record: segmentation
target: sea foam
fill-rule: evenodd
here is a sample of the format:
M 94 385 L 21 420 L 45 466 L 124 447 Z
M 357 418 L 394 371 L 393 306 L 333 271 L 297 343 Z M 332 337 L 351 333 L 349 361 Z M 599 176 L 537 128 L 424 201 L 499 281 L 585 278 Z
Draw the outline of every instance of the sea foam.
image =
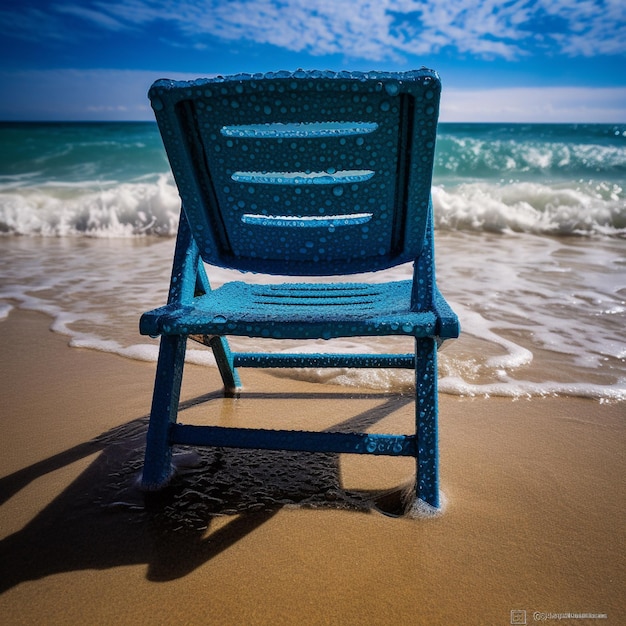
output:
M 462 184 L 454 188 L 434 187 L 433 194 L 436 228 L 452 230 L 475 230 L 489 232 L 525 232 L 543 235 L 568 236 L 626 236 L 626 201 L 623 196 L 623 190 L 619 185 L 606 183 L 597 184 L 549 185 L 539 183 L 521 182 L 497 184 L 476 182 Z
M 89 182 L 70 184 L 47 184 L 17 188 L 10 186 L 8 190 L 0 190 L 0 232 L 7 234 L 49 236 L 125 237 L 149 235 L 174 235 L 177 228 L 180 202 L 177 191 L 168 175 L 161 175 L 156 182 L 122 183 L 103 182 L 97 183 Z
M 525 232 L 543 235 L 570 236 L 626 236 L 626 201 L 621 187 L 615 183 L 586 183 L 551 185 L 527 182 L 504 183 L 476 182 L 452 187 L 437 185 L 433 188 L 436 228 L 450 230 L 468 230 L 490 232 Z M 8 184 L 0 188 L 0 234 L 47 236 L 127 237 L 148 235 L 173 236 L 177 230 L 180 200 L 171 176 L 163 174 L 155 182 L 56 184 L 18 187 Z

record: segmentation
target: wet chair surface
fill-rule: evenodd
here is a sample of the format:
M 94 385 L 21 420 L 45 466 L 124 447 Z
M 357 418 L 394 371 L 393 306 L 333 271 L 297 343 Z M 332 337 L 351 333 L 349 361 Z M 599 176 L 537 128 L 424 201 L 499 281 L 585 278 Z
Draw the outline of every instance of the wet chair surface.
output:
M 459 334 L 458 319 L 439 291 L 435 279 L 431 185 L 441 81 L 434 71 L 425 69 L 402 73 L 354 73 L 306 72 L 242 75 L 189 82 L 156 81 L 149 95 L 183 204 L 167 305 L 143 314 L 140 324 L 142 334 L 162 337 L 148 435 L 142 485 L 157 490 L 171 479 L 171 446 L 178 444 L 411 456 L 416 458 L 416 497 L 436 508 L 439 504 L 437 433 L 437 345 Z M 232 394 L 240 385 L 238 367 L 401 367 L 415 370 L 415 432 L 404 435 L 252 429 L 185 425 L 178 422 L 178 405 L 186 344 L 190 336 L 212 347 L 227 391 Z M 306 340 L 392 335 L 413 336 L 415 352 L 400 354 L 231 353 L 227 336 Z M 383 270 L 408 262 L 414 263 L 413 280 L 353 282 L 349 275 Z M 205 269 L 211 265 L 240 270 L 243 278 L 212 289 Z M 260 273 L 294 277 L 280 284 L 264 284 Z M 297 280 L 302 277 L 322 277 L 318 282 Z

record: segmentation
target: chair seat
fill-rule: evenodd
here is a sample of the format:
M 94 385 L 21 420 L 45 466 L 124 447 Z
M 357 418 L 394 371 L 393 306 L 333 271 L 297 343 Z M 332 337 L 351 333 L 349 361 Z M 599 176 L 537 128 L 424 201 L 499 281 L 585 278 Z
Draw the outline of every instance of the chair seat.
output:
M 140 323 L 141 334 L 150 335 L 193 335 L 197 334 L 265 337 L 279 339 L 325 339 L 350 336 L 407 335 L 420 337 L 436 335 L 438 317 L 434 311 L 416 312 L 410 310 L 412 282 L 408 280 L 381 284 L 357 283 L 287 283 L 276 285 L 259 285 L 240 282 L 229 283 L 193 300 L 193 305 L 172 304 L 144 313 Z

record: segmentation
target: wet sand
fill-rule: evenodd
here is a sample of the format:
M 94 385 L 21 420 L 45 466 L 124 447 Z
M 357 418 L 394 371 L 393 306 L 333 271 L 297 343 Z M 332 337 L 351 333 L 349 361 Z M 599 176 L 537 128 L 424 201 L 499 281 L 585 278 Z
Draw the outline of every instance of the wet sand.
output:
M 0 621 L 5 624 L 511 624 L 511 611 L 526 611 L 528 625 L 552 613 L 606 613 L 607 619 L 577 619 L 560 623 L 624 624 L 626 576 L 625 539 L 626 407 L 571 397 L 529 400 L 440 397 L 441 487 L 447 503 L 441 515 L 427 519 L 396 518 L 399 491 L 411 476 L 413 464 L 406 459 L 212 452 L 187 469 L 180 486 L 163 501 L 145 504 L 136 487 L 155 365 L 67 346 L 67 339 L 48 330 L 50 321 L 41 314 L 17 310 L 1 323 L 0 512 Z M 267 372 L 243 370 L 244 391 L 238 399 L 221 399 L 217 371 L 189 366 L 184 384 L 185 421 L 209 418 L 217 423 L 284 426 L 287 415 L 297 427 L 325 428 L 344 421 L 373 428 L 404 428 L 412 421 L 411 399 L 279 378 Z

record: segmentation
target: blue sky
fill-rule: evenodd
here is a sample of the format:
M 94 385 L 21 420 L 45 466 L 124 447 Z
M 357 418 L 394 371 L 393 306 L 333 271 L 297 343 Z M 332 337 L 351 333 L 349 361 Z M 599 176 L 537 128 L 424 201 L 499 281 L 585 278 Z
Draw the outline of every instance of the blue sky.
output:
M 626 122 L 626 2 L 619 0 L 116 0 L 0 0 L 0 120 L 152 120 L 145 94 L 152 81 L 159 77 L 190 78 L 220 74 L 293 69 L 406 70 L 426 65 L 439 71 L 444 85 L 441 121 Z

